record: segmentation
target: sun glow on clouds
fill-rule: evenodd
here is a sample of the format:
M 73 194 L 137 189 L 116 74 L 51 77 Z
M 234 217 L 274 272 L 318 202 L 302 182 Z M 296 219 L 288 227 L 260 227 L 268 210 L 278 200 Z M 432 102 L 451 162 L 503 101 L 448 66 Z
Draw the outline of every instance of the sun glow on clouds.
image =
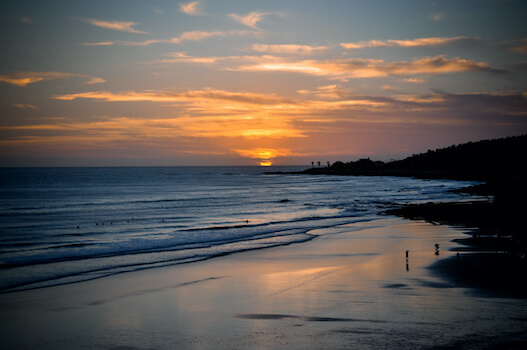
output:
M 407 47 L 434 46 L 444 45 L 453 42 L 463 40 L 469 40 L 470 38 L 461 36 L 459 37 L 439 37 L 421 38 L 405 40 L 391 40 L 381 41 L 377 40 L 363 41 L 355 43 L 342 43 L 340 44 L 343 48 L 348 49 L 359 49 L 371 47 L 388 47 L 392 46 Z
M 253 44 L 252 47 L 253 50 L 259 52 L 271 53 L 284 54 L 291 54 L 310 55 L 319 52 L 327 51 L 330 48 L 326 46 L 320 46 L 298 45 L 291 44 L 277 45 Z
M 43 81 L 78 77 L 90 79 L 83 84 L 88 85 L 107 82 L 106 80 L 101 78 L 96 77 L 92 77 L 82 74 L 69 73 L 59 72 L 20 72 L 9 75 L 0 75 L 0 82 L 3 82 L 21 87 L 25 87 L 30 84 L 32 84 Z
M 237 153 L 243 157 L 254 159 L 258 159 L 261 166 L 270 166 L 273 164 L 273 160 L 278 157 L 288 157 L 294 154 L 288 149 L 283 149 L 261 148 L 253 148 L 255 149 L 242 150 L 244 149 L 239 149 L 233 150 Z
M 313 60 L 291 61 L 283 60 L 280 62 L 278 58 L 272 57 L 268 63 L 263 60 L 259 63 L 251 65 L 244 65 L 230 69 L 244 71 L 277 71 L 302 73 L 312 75 L 331 77 L 340 79 L 363 78 L 374 78 L 401 75 L 432 74 L 444 74 L 471 71 L 485 71 L 495 73 L 501 73 L 505 70 L 494 68 L 485 63 L 457 58 L 450 59 L 441 55 L 442 56 L 418 58 L 411 61 L 404 61 L 386 62 L 380 59 L 363 59 L 357 58 L 326 60 L 319 61 Z
M 192 1 L 194 2 L 186 3 L 180 3 L 179 7 L 180 11 L 186 14 L 191 15 L 196 15 L 200 14 L 199 7 L 198 9 L 199 3 L 199 1 Z
M 516 117 L 517 109 L 527 105 L 527 95 L 487 94 L 466 95 L 422 94 L 400 94 L 389 97 L 353 94 L 337 85 L 320 86 L 317 90 L 304 90 L 294 99 L 287 99 L 269 94 L 258 94 L 209 89 L 170 93 L 160 91 L 111 93 L 102 92 L 57 96 L 58 100 L 69 101 L 84 98 L 109 102 L 145 102 L 162 104 L 180 111 L 174 117 L 96 117 L 84 122 L 69 119 L 51 120 L 47 123 L 6 127 L 0 127 L 0 131 L 14 134 L 0 142 L 5 147 L 40 144 L 43 149 L 60 145 L 66 142 L 71 150 L 94 147 L 103 149 L 117 143 L 142 145 L 167 150 L 166 146 L 181 138 L 186 140 L 187 150 L 178 152 L 197 152 L 202 155 L 218 152 L 217 148 L 202 148 L 215 140 L 234 140 L 224 151 L 231 150 L 240 157 L 257 160 L 262 165 L 273 165 L 277 158 L 299 157 L 331 150 L 324 144 L 313 143 L 310 139 L 314 136 L 331 135 L 347 131 L 368 129 L 376 125 L 383 126 L 391 125 L 396 128 L 400 125 L 441 125 L 445 126 L 478 125 L 478 119 L 470 116 L 488 112 L 506 104 L 512 106 L 509 115 Z M 444 115 L 444 111 L 455 105 L 466 105 L 468 100 L 474 111 L 466 116 L 452 116 L 440 118 L 430 118 L 430 113 L 439 112 Z M 296 141 L 294 149 L 283 146 L 295 139 L 307 141 L 301 148 Z M 504 123 L 503 114 L 495 123 Z M 248 147 L 236 147 L 237 142 Z M 264 144 L 272 147 L 258 147 Z
M 228 15 L 236 21 L 254 29 L 258 29 L 256 25 L 262 20 L 263 16 L 267 15 L 268 13 L 251 12 L 248 15 L 242 16 L 235 14 Z
M 186 41 L 200 41 L 211 38 L 226 37 L 232 37 L 254 36 L 257 37 L 261 35 L 258 32 L 246 30 L 238 30 L 236 31 L 191 31 L 182 33 L 179 37 L 175 37 L 168 39 L 153 39 L 142 41 L 124 41 L 120 40 L 116 41 L 109 41 L 89 43 L 83 43 L 84 46 L 111 46 L 115 45 L 122 46 L 149 46 L 155 44 L 181 44 Z
M 173 58 L 160 60 L 154 63 L 174 64 L 181 63 L 191 63 L 217 65 L 219 69 L 244 72 L 289 72 L 344 80 L 358 78 L 379 78 L 393 76 L 408 76 L 422 74 L 429 74 L 433 75 L 477 71 L 492 73 L 502 73 L 506 70 L 493 67 L 486 63 L 458 58 L 449 58 L 443 55 L 432 57 L 417 58 L 411 61 L 394 61 L 390 62 L 380 59 L 347 58 L 327 59 L 296 59 L 292 57 L 284 57 L 269 55 L 257 56 L 193 57 L 180 55 Z M 276 51 L 284 47 L 274 47 Z M 423 81 L 416 78 L 412 82 Z M 293 47 L 286 46 L 290 51 Z M 264 50 L 274 49 L 268 47 Z
M 98 27 L 119 31 L 125 32 L 136 33 L 140 33 L 144 34 L 145 32 L 136 30 L 132 27 L 140 24 L 135 22 L 112 21 L 105 21 L 94 19 L 87 19 L 86 22 Z
M 350 12 L 344 2 L 330 6 L 320 5 L 309 8 L 301 1 L 261 3 L 256 7 L 250 2 L 187 0 L 175 3 L 161 0 L 154 5 L 140 2 L 122 12 L 109 9 L 103 2 L 90 2 L 91 11 L 72 13 L 46 21 L 16 2 L 7 9 L 14 40 L 6 41 L 4 70 L 0 71 L 0 83 L 5 91 L 0 129 L 0 157 L 22 145 L 17 154 L 23 157 L 37 149 L 49 157 L 61 158 L 61 153 L 92 150 L 120 156 L 145 148 L 144 159 L 161 153 L 174 160 L 181 154 L 194 154 L 203 165 L 210 161 L 258 162 L 262 165 L 283 164 L 316 154 L 349 154 L 397 148 L 402 139 L 411 149 L 414 138 L 429 141 L 427 135 L 441 135 L 432 127 L 450 128 L 447 136 L 434 136 L 438 141 L 457 134 L 455 144 L 478 137 L 498 137 L 526 132 L 527 91 L 525 85 L 527 42 L 524 34 L 497 30 L 492 38 L 479 36 L 490 23 L 471 23 L 471 33 L 458 30 L 467 27 L 466 18 L 476 18 L 469 9 L 457 16 L 447 15 L 442 4 L 435 4 L 433 22 L 427 20 L 427 13 L 406 5 L 404 12 L 381 18 L 378 11 Z M 53 38 L 57 54 L 41 43 L 26 33 L 39 30 L 39 38 Z M 427 33 L 418 38 L 407 36 L 408 31 L 397 26 L 410 20 L 417 27 L 411 33 Z M 482 3 L 481 10 L 491 22 L 496 8 Z M 365 1 L 357 9 L 390 8 L 387 0 L 384 7 Z M 51 14 L 60 8 L 58 1 L 46 2 Z M 365 30 L 358 23 L 375 23 L 376 31 Z M 513 14 L 507 9 L 501 16 L 515 22 Z M 33 56 L 28 55 L 16 45 L 27 45 Z M 77 6 L 68 6 L 64 11 L 72 11 Z

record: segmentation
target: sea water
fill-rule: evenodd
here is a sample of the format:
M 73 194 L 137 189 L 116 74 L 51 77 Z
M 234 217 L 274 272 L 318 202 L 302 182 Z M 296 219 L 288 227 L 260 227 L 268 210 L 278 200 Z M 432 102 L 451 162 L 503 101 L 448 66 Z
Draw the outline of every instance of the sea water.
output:
M 446 180 L 428 180 L 398 177 L 332 176 L 282 174 L 270 173 L 302 170 L 306 167 L 109 167 L 101 168 L 0 168 L 0 292 L 15 291 L 76 282 L 134 270 L 198 261 L 236 252 L 302 242 L 313 239 L 317 229 L 376 219 L 387 209 L 411 203 L 463 200 L 466 196 L 450 191 L 476 183 Z

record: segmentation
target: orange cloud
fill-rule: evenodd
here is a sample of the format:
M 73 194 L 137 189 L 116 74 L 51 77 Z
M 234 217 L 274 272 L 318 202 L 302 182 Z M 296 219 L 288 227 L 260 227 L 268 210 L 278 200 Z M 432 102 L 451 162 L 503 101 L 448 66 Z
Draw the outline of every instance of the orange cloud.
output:
M 186 3 L 180 3 L 179 7 L 180 11 L 186 14 L 191 15 L 199 15 L 200 13 L 200 11 L 198 7 L 199 3 L 199 1 L 192 1 L 194 2 Z
M 318 87 L 318 89 L 314 91 L 308 90 L 302 90 L 296 91 L 299 93 L 305 95 L 315 95 L 320 98 L 328 99 L 332 99 L 341 98 L 349 94 L 342 89 L 339 85 L 330 85 L 326 86 Z
M 294 154 L 291 150 L 287 149 L 263 148 L 255 148 L 251 149 L 234 149 L 233 151 L 245 158 L 258 159 L 260 160 L 260 166 L 268 166 L 272 165 L 274 159 L 278 157 L 288 157 L 296 155 L 302 155 L 300 154 Z
M 141 92 L 129 91 L 131 92 L 116 93 L 101 91 L 96 91 L 84 93 L 58 95 L 53 98 L 60 100 L 73 100 L 82 98 L 87 99 L 93 99 L 113 102 L 120 101 L 140 101 L 163 102 L 189 102 L 197 100 L 220 100 L 250 104 L 284 104 L 291 103 L 290 100 L 271 94 L 263 94 L 244 92 L 231 92 L 222 90 L 206 89 L 204 90 L 194 90 L 178 93 L 173 93 L 153 90 Z
M 84 43 L 81 45 L 88 46 L 109 46 L 114 45 L 117 43 L 114 41 L 107 41 L 105 42 L 88 43 Z
M 314 53 L 323 51 L 328 50 L 328 46 L 320 46 L 298 45 L 291 44 L 287 45 L 273 45 L 257 44 L 253 44 L 252 47 L 253 50 L 259 52 L 275 53 L 282 54 L 292 54 L 309 55 Z
M 404 80 L 407 82 L 414 83 L 420 84 L 421 83 L 426 83 L 426 80 L 417 78 L 408 78 Z
M 293 127 L 291 119 L 286 117 L 290 113 L 296 109 L 296 102 L 273 94 L 260 94 L 244 92 L 232 92 L 220 90 L 206 89 L 175 93 L 159 91 L 130 92 L 115 93 L 100 91 L 54 96 L 59 100 L 70 101 L 78 99 L 92 99 L 113 102 L 138 102 L 145 101 L 159 103 L 169 103 L 176 107 L 184 109 L 190 116 L 182 116 L 170 122 L 177 125 L 177 129 L 186 135 L 200 137 L 240 137 L 248 139 L 267 138 L 286 138 L 305 137 L 302 131 Z
M 14 104 L 12 105 L 18 108 L 27 109 L 39 109 L 38 107 L 31 104 Z
M 504 42 L 498 46 L 503 47 L 509 51 L 525 54 L 527 54 L 527 39 L 523 38 L 525 39 L 512 40 Z
M 263 165 L 269 165 L 283 157 L 295 158 L 313 154 L 329 154 L 337 149 L 358 147 L 369 142 L 370 146 L 376 142 L 364 138 L 374 130 L 383 129 L 386 137 L 394 128 L 426 128 L 432 125 L 471 127 L 485 125 L 518 129 L 524 127 L 521 117 L 525 115 L 527 100 L 527 93 L 477 94 L 394 94 L 389 97 L 351 94 L 335 84 L 320 87 L 312 91 L 304 90 L 294 99 L 268 94 L 258 94 L 207 89 L 174 93 L 156 91 L 112 93 L 96 91 L 91 93 L 90 98 L 106 101 L 153 101 L 174 109 L 168 112 L 169 117 L 131 117 L 97 116 L 80 121 L 76 118 L 39 119 L 39 125 L 0 126 L 0 131 L 4 136 L 0 142 L 3 149 L 12 148 L 26 152 L 36 149 L 62 154 L 67 151 L 83 150 L 106 153 L 109 149 L 160 155 L 187 152 L 191 154 L 214 154 L 226 156 L 233 153 L 241 157 L 256 159 Z M 82 95 L 72 95 L 61 100 L 75 100 Z M 180 151 L 174 146 L 183 143 L 185 151 Z
M 370 47 L 387 47 L 391 46 L 408 47 L 433 46 L 444 45 L 455 41 L 471 39 L 467 37 L 460 36 L 458 37 L 438 37 L 422 38 L 403 40 L 394 40 L 378 41 L 380 40 L 363 41 L 355 43 L 342 43 L 340 44 L 343 48 L 348 49 L 358 49 Z
M 252 12 L 245 16 L 242 16 L 234 14 L 232 14 L 228 15 L 236 21 L 250 27 L 254 29 L 258 29 L 256 25 L 261 21 L 262 17 L 268 14 L 269 13 L 267 13 Z
M 91 79 L 85 84 L 92 84 L 105 82 L 103 78 L 92 77 L 82 74 L 71 73 L 57 72 L 19 72 L 9 75 L 0 75 L 0 82 L 4 82 L 21 87 L 25 87 L 30 84 L 36 83 L 41 81 L 50 80 L 69 78 L 79 77 Z
M 438 56 L 436 57 L 428 57 L 417 59 L 410 61 L 388 62 L 378 59 L 368 59 L 354 58 L 322 61 L 310 60 L 295 61 L 282 59 L 275 57 L 262 57 L 259 63 L 252 65 L 248 65 L 232 68 L 233 70 L 250 71 L 276 71 L 295 72 L 313 75 L 324 76 L 342 79 L 355 78 L 371 78 L 398 75 L 433 74 L 441 74 L 471 71 L 483 71 L 500 73 L 505 71 L 492 67 L 485 63 L 457 58 L 449 59 L 444 56 Z
M 264 138 L 275 139 L 305 137 L 300 130 L 295 129 L 289 120 L 264 113 L 260 113 L 256 111 L 250 111 L 245 115 L 227 115 L 183 116 L 175 118 L 139 118 L 117 117 L 97 117 L 95 121 L 79 122 L 71 120 L 54 120 L 48 124 L 12 126 L 0 126 L 0 130 L 33 132 L 35 137 L 41 132 L 45 132 L 44 137 L 51 140 L 55 137 L 61 139 L 65 137 L 77 137 L 88 140 L 106 139 L 111 140 L 126 140 L 133 141 L 151 139 L 172 139 L 180 137 L 187 138 L 242 138 L 248 140 L 254 140 Z
M 83 43 L 84 46 L 109 46 L 113 45 L 130 46 L 148 46 L 154 44 L 180 44 L 186 41 L 199 41 L 210 38 L 217 37 L 240 36 L 245 36 L 250 35 L 257 36 L 261 35 L 257 32 L 251 31 L 213 31 L 209 32 L 205 31 L 191 31 L 183 33 L 181 36 L 168 39 L 153 39 L 142 41 L 111 41 L 91 43 Z
M 88 19 L 85 21 L 95 26 L 107 29 L 108 29 L 125 32 L 136 33 L 145 33 L 147 32 L 139 31 L 133 28 L 133 26 L 140 24 L 135 22 L 112 21 L 103 21 L 95 19 Z
M 427 17 L 431 20 L 435 21 L 439 21 L 443 19 L 447 14 L 443 12 L 436 12 L 431 14 Z
M 428 74 L 443 74 L 473 71 L 483 71 L 502 74 L 505 70 L 492 67 L 483 62 L 454 58 L 450 59 L 445 56 L 427 57 L 406 61 L 387 62 L 381 59 L 368 59 L 356 58 L 317 60 L 313 59 L 305 60 L 298 60 L 288 57 L 282 57 L 270 55 L 256 56 L 192 57 L 178 53 L 171 59 L 161 59 L 153 63 L 187 63 L 220 64 L 219 69 L 235 71 L 265 72 L 270 71 L 293 72 L 317 76 L 324 76 L 332 79 L 369 78 L 404 75 Z
M 430 46 L 435 46 L 444 45 L 456 41 L 470 39 L 466 37 L 461 36 L 459 37 L 441 37 L 421 38 L 409 40 L 388 40 L 388 43 L 396 46 L 407 47 Z

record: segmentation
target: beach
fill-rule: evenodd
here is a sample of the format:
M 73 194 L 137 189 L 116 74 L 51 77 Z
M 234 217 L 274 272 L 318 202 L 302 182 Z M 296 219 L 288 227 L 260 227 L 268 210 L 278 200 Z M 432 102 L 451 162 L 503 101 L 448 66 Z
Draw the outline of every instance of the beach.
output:
M 308 242 L 237 253 L 194 263 L 130 272 L 83 282 L 1 295 L 0 330 L 4 349 L 305 349 L 511 349 L 524 347 L 527 343 L 527 299 L 511 298 L 480 288 L 474 288 L 441 275 L 438 271 L 449 272 L 440 262 L 456 260 L 461 263 L 466 257 L 464 252 L 457 258 L 455 249 L 461 246 L 452 240 L 464 237 L 468 229 L 388 216 L 384 218 L 316 230 L 318 237 Z

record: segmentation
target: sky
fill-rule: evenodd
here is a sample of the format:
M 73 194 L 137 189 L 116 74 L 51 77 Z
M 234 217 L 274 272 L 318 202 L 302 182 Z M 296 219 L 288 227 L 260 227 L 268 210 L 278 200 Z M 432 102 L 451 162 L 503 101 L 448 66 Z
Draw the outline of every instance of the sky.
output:
M 1 47 L 0 64 L 0 166 L 182 166 L 211 165 L 309 165 L 313 162 L 351 161 L 366 157 L 385 161 L 465 142 L 527 134 L 527 2 L 523 0 L 390 1 L 384 0 L 279 0 L 253 1 L 247 0 L 149 1 L 142 0 L 38 1 L 4 1 L 0 6 Z

